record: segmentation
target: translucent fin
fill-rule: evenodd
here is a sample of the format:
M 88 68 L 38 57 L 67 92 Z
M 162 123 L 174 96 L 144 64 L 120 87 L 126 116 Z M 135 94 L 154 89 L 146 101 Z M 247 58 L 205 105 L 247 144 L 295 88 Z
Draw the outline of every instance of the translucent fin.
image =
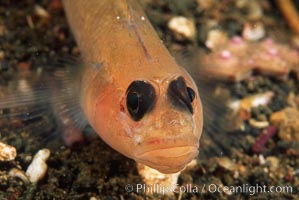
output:
M 82 136 L 81 132 L 87 124 L 87 120 L 85 118 L 83 111 L 80 106 L 80 93 L 78 90 L 79 86 L 78 77 L 69 65 L 66 69 L 56 70 L 54 74 L 55 86 L 53 89 L 52 105 L 60 130 L 63 134 L 63 137 L 66 144 L 70 146 L 73 144 L 82 140 Z
M 32 128 L 31 126 L 27 126 L 30 121 L 35 123 L 39 120 L 43 120 L 45 116 L 49 117 L 50 116 L 55 124 L 51 125 L 53 128 L 49 134 L 47 140 L 58 135 L 62 135 L 67 144 L 70 145 L 82 139 L 81 131 L 86 126 L 87 122 L 80 107 L 80 99 L 78 89 L 78 70 L 80 67 L 77 62 L 76 64 L 52 68 L 54 67 L 43 68 L 44 72 L 39 74 L 27 71 L 25 76 L 20 72 L 15 76 L 12 79 L 8 85 L 0 87 L 0 128 L 16 128 L 24 130 Z M 16 122 L 21 125 L 16 127 Z M 41 133 L 44 127 L 40 127 Z
M 9 75 L 2 73 L 0 76 L 5 77 L 6 75 L 10 79 L 6 79 L 0 87 L 0 131 L 2 135 L 10 137 L 11 133 L 20 134 L 26 132 L 26 133 L 39 134 L 38 138 L 42 143 L 46 142 L 42 139 L 47 138 L 48 134 L 55 126 L 53 123 L 48 123 L 51 118 L 53 119 L 51 106 L 49 106 L 50 102 L 50 90 L 44 83 L 46 82 L 40 82 L 41 78 L 41 74 L 37 71 L 21 70 L 17 72 L 7 72 Z
M 52 107 L 55 114 L 60 132 L 62 132 L 64 141 L 67 145 L 71 146 L 75 143 L 82 142 L 83 138 L 82 131 L 86 126 L 87 122 L 80 104 L 80 78 L 82 67 L 81 59 L 76 58 L 72 58 L 74 59 L 62 60 L 60 64 L 62 67 L 57 69 L 53 72 L 53 76 L 55 81 L 55 87 L 53 87 Z
M 217 97 L 214 92 L 216 89 L 215 82 L 206 83 L 205 81 L 198 81 L 198 86 L 201 96 L 202 103 L 203 107 L 204 119 L 204 124 L 203 133 L 201 141 L 201 146 L 200 150 L 202 154 L 201 157 L 221 156 L 230 154 L 230 149 L 231 145 L 227 141 L 228 137 L 227 116 L 230 112 L 229 108 L 226 107 L 225 101 L 225 97 Z

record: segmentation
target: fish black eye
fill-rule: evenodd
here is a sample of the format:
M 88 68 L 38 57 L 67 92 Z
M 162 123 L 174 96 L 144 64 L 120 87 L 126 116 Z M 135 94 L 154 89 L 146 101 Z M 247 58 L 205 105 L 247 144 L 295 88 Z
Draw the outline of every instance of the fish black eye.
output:
M 139 81 L 133 81 L 129 86 L 126 93 L 126 103 L 127 109 L 130 115 L 134 121 L 139 121 L 145 114 L 151 110 L 156 100 L 156 96 L 154 87 L 149 83 L 145 81 L 141 81 L 137 80 Z
M 195 98 L 195 91 L 191 88 L 186 86 L 186 84 L 184 78 L 181 76 L 175 80 L 171 81 L 169 85 L 167 94 L 172 104 L 176 107 L 189 110 L 192 114 L 193 112 L 193 108 L 192 103 Z
M 192 88 L 188 87 L 187 88 L 188 95 L 189 97 L 191 102 L 193 102 L 193 101 L 195 98 L 195 92 Z
M 136 112 L 137 112 L 137 111 L 139 108 L 139 98 L 137 93 L 135 92 L 130 92 L 132 93 L 128 93 L 127 96 L 127 104 L 130 108 L 131 111 Z

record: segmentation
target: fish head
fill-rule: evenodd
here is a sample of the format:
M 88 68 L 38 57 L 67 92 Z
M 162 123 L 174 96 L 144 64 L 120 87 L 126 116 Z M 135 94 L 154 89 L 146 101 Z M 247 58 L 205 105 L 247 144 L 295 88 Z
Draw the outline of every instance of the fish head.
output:
M 188 74 L 183 74 L 174 75 L 172 74 L 166 77 L 154 77 L 150 79 L 136 79 L 128 81 L 125 88 L 108 88 L 104 96 L 99 97 L 95 105 L 96 108 L 91 124 L 99 135 L 113 148 L 128 157 L 157 170 L 163 173 L 174 173 L 181 170 L 198 155 L 199 140 L 201 135 L 203 122 L 202 107 L 197 87 Z
M 172 76 L 165 79 L 159 79 L 148 81 L 148 83 L 151 83 L 155 89 L 155 94 L 156 98 L 154 104 L 146 115 L 139 121 L 137 126 L 131 126 L 134 133 L 133 140 L 133 144 L 135 148 L 133 154 L 135 160 L 159 171 L 163 173 L 173 173 L 181 170 L 193 159 L 198 155 L 199 141 L 202 129 L 202 109 L 200 100 L 196 85 L 188 77 L 178 76 Z

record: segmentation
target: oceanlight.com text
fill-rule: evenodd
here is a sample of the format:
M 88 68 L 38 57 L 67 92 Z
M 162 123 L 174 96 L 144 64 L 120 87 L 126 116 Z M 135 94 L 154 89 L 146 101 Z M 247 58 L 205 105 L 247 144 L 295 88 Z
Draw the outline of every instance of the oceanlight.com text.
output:
M 228 194 L 241 193 L 245 193 L 250 195 L 254 195 L 258 193 L 293 193 L 293 186 L 275 186 L 257 185 L 259 184 L 254 185 L 244 184 L 236 186 L 221 186 L 214 184 L 204 184 L 201 186 L 189 184 L 184 185 L 180 185 L 176 184 L 168 186 L 160 184 L 154 184 L 148 185 L 139 183 L 135 184 L 128 184 L 124 187 L 127 192 L 146 193 L 158 193 L 162 194 L 173 193 L 224 193 Z

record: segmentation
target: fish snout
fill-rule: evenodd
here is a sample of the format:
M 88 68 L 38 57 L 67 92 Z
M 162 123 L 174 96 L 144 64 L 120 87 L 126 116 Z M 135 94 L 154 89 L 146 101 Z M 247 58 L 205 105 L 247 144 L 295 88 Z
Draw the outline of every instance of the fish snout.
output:
M 135 151 L 135 160 L 150 167 L 155 169 L 163 173 L 174 173 L 184 169 L 186 165 L 194 159 L 198 154 L 198 148 L 199 144 L 198 142 L 198 138 L 192 137 L 186 137 L 182 135 L 178 137 L 155 138 L 151 138 L 146 140 L 137 147 Z
M 143 153 L 138 155 L 136 161 L 146 165 L 159 171 L 166 174 L 179 172 L 180 171 L 184 169 L 186 165 L 192 161 L 198 154 L 198 150 L 197 147 L 193 146 L 184 146 L 180 147 L 175 147 L 163 149 L 157 149 L 149 151 Z
M 178 112 L 174 110 L 169 110 L 162 113 L 161 113 L 155 117 L 155 119 L 150 121 L 148 125 L 148 130 L 142 133 L 146 133 L 143 135 L 149 135 L 153 137 L 156 135 L 159 137 L 176 136 L 178 136 L 182 134 L 182 133 L 188 135 L 194 135 L 196 130 L 196 126 L 193 119 L 189 114 Z

